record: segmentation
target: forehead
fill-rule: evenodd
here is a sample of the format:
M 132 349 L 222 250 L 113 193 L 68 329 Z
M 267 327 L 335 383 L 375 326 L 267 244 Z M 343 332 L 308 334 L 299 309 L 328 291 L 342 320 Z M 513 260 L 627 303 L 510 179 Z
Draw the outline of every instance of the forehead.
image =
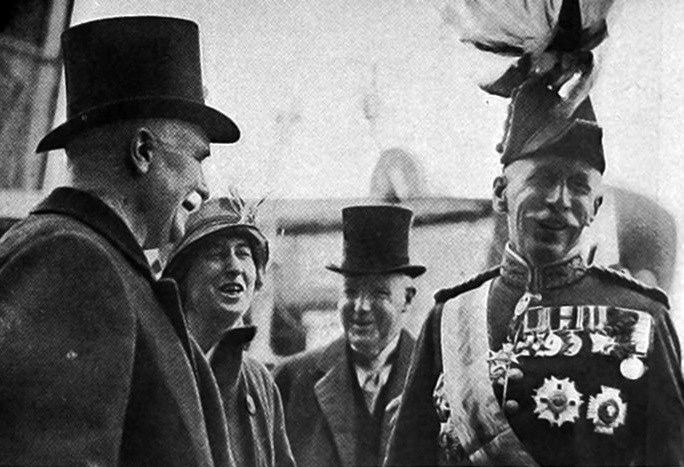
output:
M 206 239 L 203 246 L 204 250 L 215 249 L 226 249 L 243 246 L 250 247 L 249 241 L 244 237 L 237 235 L 231 235 L 224 232 L 215 234 Z
M 519 178 L 523 180 L 531 175 L 540 173 L 552 176 L 573 176 L 577 175 L 586 177 L 588 179 L 600 181 L 602 177 L 599 171 L 584 160 L 578 159 L 570 159 L 563 157 L 551 155 L 541 155 L 541 156 L 517 160 L 512 163 L 504 169 L 506 175 L 514 179 Z
M 366 287 L 370 288 L 375 287 L 403 287 L 408 280 L 408 277 L 402 274 L 381 274 L 359 275 L 343 275 L 343 282 L 346 287 L 350 287 L 357 288 Z

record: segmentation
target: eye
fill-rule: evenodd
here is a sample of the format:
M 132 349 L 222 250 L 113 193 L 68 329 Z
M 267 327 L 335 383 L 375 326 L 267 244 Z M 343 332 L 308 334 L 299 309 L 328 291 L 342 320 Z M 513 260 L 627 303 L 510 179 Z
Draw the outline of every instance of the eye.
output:
M 210 156 L 210 152 L 208 148 L 207 150 L 203 150 L 196 152 L 195 157 L 196 160 L 201 163 L 202 162 Z
M 358 292 L 357 289 L 351 288 L 344 288 L 343 292 L 345 297 L 348 298 L 354 298 L 358 296 Z
M 235 253 L 238 258 L 247 259 L 252 257 L 251 247 L 250 249 L 249 246 L 239 246 L 238 248 L 237 246 Z
M 386 289 L 377 289 L 373 291 L 373 295 L 374 297 L 384 299 L 389 297 L 390 295 L 390 291 Z
M 536 186 L 545 188 L 553 186 L 557 181 L 557 177 L 549 171 L 543 170 L 534 172 L 530 177 L 529 180 L 532 184 Z
M 205 254 L 205 259 L 208 261 L 221 261 L 224 256 L 224 252 L 220 249 L 216 248 L 212 248 L 208 250 L 207 250 Z
M 569 188 L 575 192 L 584 195 L 591 193 L 591 188 L 587 180 L 580 178 L 575 177 L 570 179 L 568 183 Z

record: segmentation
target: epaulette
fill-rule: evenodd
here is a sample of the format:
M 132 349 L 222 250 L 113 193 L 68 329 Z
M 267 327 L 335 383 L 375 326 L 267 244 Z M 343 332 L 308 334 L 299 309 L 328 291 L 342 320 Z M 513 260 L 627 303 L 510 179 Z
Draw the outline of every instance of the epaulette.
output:
M 650 286 L 640 281 L 628 274 L 611 268 L 593 265 L 587 270 L 590 272 L 594 272 L 598 276 L 604 279 L 618 283 L 632 290 L 634 290 L 664 305 L 669 309 L 670 306 L 668 297 L 665 291 L 657 287 Z
M 454 297 L 455 297 L 467 291 L 477 288 L 485 282 L 499 275 L 500 273 L 500 266 L 497 266 L 480 274 L 462 283 L 450 288 L 441 289 L 434 294 L 435 303 L 443 303 Z

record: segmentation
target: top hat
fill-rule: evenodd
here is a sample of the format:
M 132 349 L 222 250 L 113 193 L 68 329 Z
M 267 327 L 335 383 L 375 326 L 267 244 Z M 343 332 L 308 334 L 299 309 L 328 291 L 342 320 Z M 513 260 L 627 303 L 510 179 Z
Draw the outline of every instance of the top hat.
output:
M 205 105 L 201 72 L 198 26 L 192 21 L 167 17 L 139 16 L 111 18 L 84 23 L 70 28 L 61 35 L 65 70 L 67 101 L 67 121 L 50 132 L 38 143 L 37 152 L 63 148 L 73 136 L 81 131 L 116 121 L 140 118 L 163 118 L 183 120 L 197 125 L 205 131 L 211 143 L 231 143 L 239 140 L 239 130 L 232 120 L 220 112 Z
M 190 214 L 186 227 L 185 235 L 173 248 L 163 275 L 181 280 L 188 266 L 188 260 L 194 257 L 194 253 L 209 239 L 218 236 L 243 237 L 249 242 L 258 274 L 258 281 L 261 282 L 261 275 L 265 269 L 269 258 L 269 245 L 267 240 L 255 223 L 255 208 L 248 206 L 238 195 L 230 197 L 213 198 L 202 204 L 200 209 Z
M 332 264 L 325 267 L 332 271 L 348 275 L 384 274 L 391 273 L 403 273 L 413 278 L 417 277 L 425 272 L 426 268 L 420 265 L 411 265 L 409 258 L 409 233 L 414 213 L 408 209 L 396 206 L 353 206 L 342 209 L 343 221 L 343 263 L 339 266 Z
M 529 158 L 553 155 L 569 159 L 584 160 L 601 173 L 605 172 L 605 161 L 602 142 L 602 128 L 597 124 L 590 98 L 586 97 L 575 109 L 573 103 L 563 101 L 556 91 L 548 87 L 543 79 L 530 79 L 514 91 L 508 114 L 503 142 L 498 149 L 502 153 L 501 163 L 506 166 L 517 160 Z

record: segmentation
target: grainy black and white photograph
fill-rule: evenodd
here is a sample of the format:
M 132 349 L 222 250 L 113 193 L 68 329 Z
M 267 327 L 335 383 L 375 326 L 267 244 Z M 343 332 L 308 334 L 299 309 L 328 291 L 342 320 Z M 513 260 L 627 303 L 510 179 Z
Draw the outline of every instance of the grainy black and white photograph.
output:
M 3 0 L 0 10 L 0 466 L 354 467 L 359 466 L 684 466 L 684 382 L 681 343 L 684 333 L 684 131 L 684 3 L 674 0 Z

